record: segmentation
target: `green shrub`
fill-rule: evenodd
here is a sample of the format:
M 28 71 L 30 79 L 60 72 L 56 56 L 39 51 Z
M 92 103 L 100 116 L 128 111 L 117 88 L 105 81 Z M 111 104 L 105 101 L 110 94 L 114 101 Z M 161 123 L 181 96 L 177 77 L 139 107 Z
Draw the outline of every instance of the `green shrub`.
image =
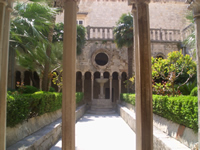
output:
M 190 95 L 190 94 L 193 89 L 193 88 L 197 86 L 197 83 L 195 82 L 190 82 L 180 87 L 179 89 L 182 95 Z
M 125 93 L 123 93 L 120 95 L 121 99 L 122 100 L 129 103 L 133 105 L 135 105 L 135 94 Z
M 190 96 L 197 96 L 198 94 L 198 88 L 196 87 L 194 88 L 193 89 L 190 94 Z
M 50 87 L 49 92 L 56 92 L 55 89 L 56 88 Z
M 82 92 L 77 92 L 76 95 L 76 102 L 77 104 L 82 100 L 84 95 L 83 94 Z
M 153 113 L 154 113 L 160 116 L 168 119 L 172 121 L 185 126 L 191 128 L 196 132 L 198 131 L 198 98 L 193 96 L 182 96 L 172 97 L 157 95 L 153 95 L 153 99 L 152 103 L 153 107 Z M 134 105 L 135 105 L 135 95 L 133 94 L 122 93 L 121 96 L 122 100 L 123 100 Z
M 53 112 L 61 108 L 62 106 L 62 94 L 63 93 L 38 91 L 33 94 L 11 94 L 13 95 L 7 94 L 7 126 L 12 127 L 30 118 L 42 115 L 42 114 L 50 112 Z M 76 101 L 77 103 L 81 101 L 83 98 L 83 93 L 76 93 Z
M 37 88 L 32 86 L 27 85 L 23 87 L 18 89 L 19 92 L 25 94 L 31 94 L 36 92 L 37 91 L 39 90 Z

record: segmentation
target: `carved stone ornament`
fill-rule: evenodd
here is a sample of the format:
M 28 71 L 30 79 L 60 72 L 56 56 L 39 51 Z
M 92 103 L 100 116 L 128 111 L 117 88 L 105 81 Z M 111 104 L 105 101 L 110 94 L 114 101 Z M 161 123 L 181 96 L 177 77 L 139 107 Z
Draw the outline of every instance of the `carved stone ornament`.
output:
M 106 69 L 110 66 L 110 61 L 111 55 L 107 50 L 103 49 L 99 49 L 99 50 L 94 51 L 91 58 L 92 64 L 95 68 L 102 71 Z M 103 57 L 103 54 L 106 58 L 105 57 L 106 60 L 102 60 L 105 61 L 103 62 L 102 62 L 98 64 L 97 60 L 96 60 L 98 56 L 98 55 L 102 55 Z M 107 60 L 107 62 L 105 62 L 106 61 Z
M 199 17 L 200 17 L 200 0 L 187 0 L 187 3 L 191 5 L 188 6 L 188 10 L 189 9 L 193 11 L 194 18 Z
M 7 5 L 7 1 L 5 0 L 0 0 L 0 3 L 4 3 L 2 4 Z
M 150 0 L 128 0 L 128 5 L 131 5 L 141 3 L 150 3 Z

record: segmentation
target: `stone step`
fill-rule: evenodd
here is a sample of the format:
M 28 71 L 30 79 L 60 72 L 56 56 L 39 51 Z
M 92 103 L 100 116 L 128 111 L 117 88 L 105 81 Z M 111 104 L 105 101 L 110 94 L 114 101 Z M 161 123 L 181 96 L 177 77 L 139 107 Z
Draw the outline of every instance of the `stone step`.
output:
M 105 105 L 106 106 L 99 105 L 92 105 L 91 108 L 98 108 L 96 109 L 101 108 L 106 108 L 104 109 L 109 108 L 107 109 L 112 108 L 114 107 L 111 105 L 107 105 L 109 106 Z
M 99 115 L 106 115 L 115 114 L 117 113 L 113 110 L 105 111 L 100 111 L 94 110 L 96 111 L 90 110 L 89 109 L 86 113 L 90 114 Z
M 112 108 L 92 108 L 89 110 L 96 111 L 112 111 L 114 109 Z

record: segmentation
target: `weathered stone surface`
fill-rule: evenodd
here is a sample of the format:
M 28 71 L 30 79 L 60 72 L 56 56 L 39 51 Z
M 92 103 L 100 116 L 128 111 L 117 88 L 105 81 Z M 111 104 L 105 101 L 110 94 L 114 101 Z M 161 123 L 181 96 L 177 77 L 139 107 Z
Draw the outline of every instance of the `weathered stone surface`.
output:
M 164 133 L 154 126 L 153 131 L 153 149 L 156 150 L 188 150 L 191 149 L 187 147 L 178 141 Z M 121 106 L 123 105 L 118 105 L 118 112 L 120 115 L 124 120 L 130 127 L 134 132 L 136 129 L 136 120 L 134 111 L 130 111 L 130 110 L 125 107 Z M 130 107 L 132 106 L 127 106 Z M 134 110 L 134 108 L 132 109 Z
M 154 128 L 158 129 L 169 136 L 179 141 L 191 149 L 195 147 L 197 142 L 198 142 L 198 134 L 196 133 L 191 129 L 186 127 L 184 131 L 183 130 L 183 135 L 177 138 L 178 130 L 181 125 L 178 124 L 164 118 L 157 115 L 153 114 L 153 122 Z M 135 125 L 135 120 L 133 119 L 135 117 L 134 115 L 133 116 L 133 118 L 129 118 L 131 117 L 127 117 L 127 115 L 130 116 L 131 114 L 136 114 L 135 113 L 135 106 L 132 105 L 125 102 L 123 102 L 121 103 L 123 107 L 121 108 L 120 108 L 120 113 L 123 119 L 129 124 L 131 124 L 130 122 L 134 123 Z M 159 143 L 160 140 L 158 139 L 154 139 L 154 142 Z M 129 125 L 134 131 L 135 129 L 135 127 L 131 127 L 131 125 Z M 155 132 L 158 133 L 159 136 L 159 132 Z M 159 148 L 158 146 L 158 150 L 160 150 Z M 124 110 L 121 111 L 121 110 L 122 109 Z M 130 114 L 126 114 L 127 113 L 128 113 Z
M 47 113 L 41 116 L 36 117 L 32 118 L 27 121 L 25 121 L 21 124 L 19 124 L 16 126 L 12 128 L 11 127 L 7 127 L 6 138 L 6 145 L 7 147 L 13 144 L 27 136 L 35 132 L 45 126 L 51 123 L 61 117 L 62 113 L 61 114 L 61 110 L 58 110 L 58 111 L 50 113 Z
M 61 137 L 61 133 L 62 121 L 60 117 L 61 117 L 61 110 L 56 111 L 58 112 L 43 115 L 43 116 L 32 118 L 32 121 L 30 121 L 21 125 L 19 125 L 15 128 L 7 131 L 9 131 L 9 144 L 13 143 L 13 145 L 9 146 L 7 146 L 7 150 L 17 150 L 15 149 L 24 150 L 34 150 L 32 149 L 43 150 L 48 149 L 58 141 Z M 85 113 L 86 109 L 86 105 L 81 105 L 83 106 L 78 107 L 76 111 L 76 121 L 78 121 Z M 16 137 L 16 131 L 20 136 L 22 137 L 17 137 Z M 23 131 L 26 135 L 25 139 L 21 136 L 24 136 Z M 21 141 L 16 142 L 15 138 L 19 138 L 17 139 Z M 12 136 L 10 132 L 15 132 Z M 27 132 L 28 127 L 31 131 Z M 11 141 L 12 140 L 13 140 L 15 144 Z M 57 120 L 55 119 L 57 116 Z M 35 130 L 34 132 L 33 134 L 33 130 Z M 35 123 L 37 122 L 38 124 Z

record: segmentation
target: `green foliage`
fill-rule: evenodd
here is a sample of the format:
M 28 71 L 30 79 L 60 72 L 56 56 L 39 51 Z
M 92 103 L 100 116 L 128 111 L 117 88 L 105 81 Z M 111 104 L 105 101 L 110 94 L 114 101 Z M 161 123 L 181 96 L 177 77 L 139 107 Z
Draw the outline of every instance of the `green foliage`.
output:
M 85 44 L 86 40 L 86 31 L 85 27 L 84 27 L 81 25 L 77 25 L 77 55 L 80 55 Z M 63 41 L 64 28 L 64 24 L 63 23 L 59 23 L 55 25 L 53 38 L 53 42 L 62 41 Z
M 190 94 L 190 96 L 198 96 L 198 87 L 194 87 L 196 88 L 193 88 Z
M 193 129 L 196 133 L 198 130 L 198 98 L 193 96 L 182 96 L 172 97 L 157 95 L 153 95 L 153 113 L 177 123 Z M 134 105 L 135 105 L 135 95 L 133 94 L 122 93 L 121 95 L 121 99 L 125 101 Z
M 14 13 L 15 17 L 11 20 L 11 44 L 10 44 L 13 48 L 14 49 L 20 49 L 24 51 L 29 50 L 30 50 L 36 46 L 38 41 L 47 42 L 46 38 L 48 34 L 50 28 L 53 24 L 48 20 L 51 20 L 52 16 L 56 14 L 56 9 L 37 3 L 17 3 L 17 4 L 14 9 L 15 9 L 13 13 Z
M 49 92 L 56 92 L 55 89 L 56 88 L 50 87 Z
M 161 95 L 165 96 L 163 95 L 168 95 L 172 92 L 170 88 L 171 85 L 170 82 L 163 81 L 160 83 L 154 82 L 153 80 L 152 84 L 152 88 L 153 94 Z
M 176 92 L 178 92 L 180 87 L 189 82 L 189 81 L 196 73 L 196 62 L 192 60 L 192 58 L 188 55 L 182 56 L 184 55 L 180 52 L 182 51 L 174 51 L 169 53 L 167 59 L 161 59 L 153 58 L 152 56 L 152 76 L 153 80 L 161 79 L 168 83 L 169 87 L 170 88 L 172 92 L 168 94 L 172 94 L 174 97 Z M 183 83 L 179 83 L 177 89 L 175 89 L 175 85 L 178 78 L 180 78 L 183 73 L 187 74 L 188 78 Z M 181 81 L 180 79 L 179 81 Z
M 116 42 L 118 47 L 121 48 L 124 46 L 129 47 L 133 45 L 133 16 L 130 14 L 123 14 L 120 18 L 116 25 L 117 25 L 114 29 L 113 31 L 115 39 L 115 43 Z
M 31 94 L 36 92 L 37 91 L 39 90 L 37 88 L 32 86 L 27 85 L 22 88 L 23 89 L 20 88 L 17 90 L 24 94 Z
M 179 89 L 182 95 L 190 95 L 191 91 L 197 86 L 197 82 L 188 82 L 188 83 L 180 87 Z M 194 96 L 196 95 L 192 95 L 190 96 Z
M 78 105 L 79 101 L 80 103 L 83 98 L 84 94 L 81 92 L 76 92 L 76 102 Z
M 121 93 L 120 98 L 120 99 L 133 105 L 135 105 L 135 94 L 125 93 Z
M 39 91 L 32 94 L 15 94 L 17 93 L 10 95 L 11 94 L 7 94 L 7 126 L 12 127 L 13 127 L 18 124 L 33 117 L 39 116 L 45 113 L 53 112 L 61 108 L 62 106 L 62 93 L 50 92 Z M 83 93 L 77 93 L 76 96 L 76 102 L 80 102 L 81 101 L 83 97 Z
M 125 88 L 132 90 L 130 91 L 134 91 L 135 86 L 134 88 L 135 80 L 135 76 L 134 76 L 130 78 L 129 79 L 124 81 L 125 85 Z

